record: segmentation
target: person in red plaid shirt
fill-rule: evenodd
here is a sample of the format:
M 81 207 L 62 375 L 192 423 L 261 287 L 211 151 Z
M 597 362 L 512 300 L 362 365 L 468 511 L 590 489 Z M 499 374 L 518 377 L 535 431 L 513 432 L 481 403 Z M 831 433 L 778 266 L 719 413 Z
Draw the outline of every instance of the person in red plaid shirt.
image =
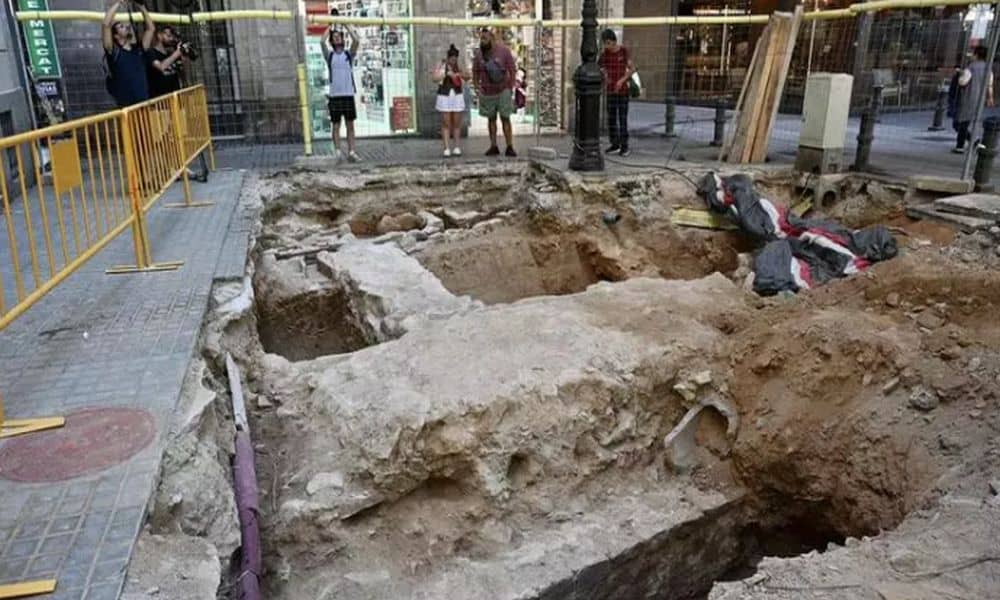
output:
M 603 50 L 598 61 L 604 75 L 607 111 L 607 125 L 611 144 L 605 152 L 610 153 L 617 152 L 622 156 L 630 155 L 628 124 L 629 96 L 629 79 L 635 71 L 634 64 L 631 60 L 627 48 L 618 44 L 615 32 L 606 28 L 601 35 Z

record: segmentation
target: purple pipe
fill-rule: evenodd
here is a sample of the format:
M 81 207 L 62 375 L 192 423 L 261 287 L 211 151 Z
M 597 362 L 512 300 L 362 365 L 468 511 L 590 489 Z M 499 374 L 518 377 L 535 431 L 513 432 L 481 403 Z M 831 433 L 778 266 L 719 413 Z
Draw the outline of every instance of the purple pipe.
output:
M 262 571 L 262 558 L 260 534 L 258 525 L 259 511 L 257 479 L 255 471 L 254 452 L 249 432 L 245 430 L 237 430 L 235 438 L 234 484 L 242 541 L 240 572 L 238 580 L 239 600 L 261 600 L 260 582 Z
M 235 457 L 233 462 L 234 478 L 234 486 L 242 539 L 240 573 L 237 582 L 238 596 L 239 600 L 262 600 L 260 585 L 263 573 L 259 518 L 258 484 L 255 469 L 255 456 L 250 434 L 239 369 L 228 353 L 226 359 L 227 374 L 230 384 L 235 425 Z

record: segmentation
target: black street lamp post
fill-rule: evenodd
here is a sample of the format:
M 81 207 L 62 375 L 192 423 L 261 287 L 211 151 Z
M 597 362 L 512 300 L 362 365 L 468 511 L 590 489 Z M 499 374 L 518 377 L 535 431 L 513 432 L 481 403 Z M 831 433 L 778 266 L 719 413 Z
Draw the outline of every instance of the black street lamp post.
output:
M 597 11 L 596 0 L 583 0 L 582 21 L 583 32 L 581 46 L 581 54 L 582 62 L 573 75 L 576 99 L 576 121 L 574 146 L 569 165 L 570 169 L 577 171 L 604 171 L 604 159 L 600 149 L 600 107 L 603 79 L 597 60 Z

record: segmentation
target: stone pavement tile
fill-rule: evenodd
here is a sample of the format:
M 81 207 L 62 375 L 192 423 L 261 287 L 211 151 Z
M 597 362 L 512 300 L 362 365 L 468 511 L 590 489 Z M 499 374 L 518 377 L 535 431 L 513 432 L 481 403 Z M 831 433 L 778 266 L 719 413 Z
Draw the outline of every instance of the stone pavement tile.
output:
M 86 590 L 82 587 L 64 587 L 57 581 L 57 587 L 54 593 L 44 597 L 47 600 L 81 600 Z
M 127 233 L 113 240 L 105 249 L 0 333 L 0 383 L 8 415 L 14 418 L 31 415 L 62 414 L 85 407 L 118 406 L 142 408 L 152 413 L 159 430 L 152 444 L 120 465 L 63 482 L 28 484 L 0 479 L 0 496 L 5 504 L 0 512 L 0 582 L 22 581 L 25 576 L 55 576 L 59 584 L 51 599 L 116 598 L 155 483 L 164 439 L 208 304 L 215 271 L 223 258 L 233 264 L 245 262 L 246 245 L 233 242 L 223 248 L 243 179 L 242 172 L 217 173 L 203 191 L 218 202 L 211 210 L 167 210 L 157 207 L 149 213 L 150 241 L 157 259 L 178 258 L 187 262 L 176 272 L 109 277 L 103 273 L 105 266 L 130 262 L 132 249 Z M 221 252 L 243 252 L 241 257 L 222 256 Z
M 28 566 L 29 559 L 22 557 L 4 557 L 0 559 L 0 583 L 8 583 L 20 580 Z
M 24 575 L 25 579 L 46 579 L 54 577 L 64 559 L 64 554 L 60 552 L 59 554 L 50 554 L 37 556 L 33 559 Z
M 91 586 L 84 600 L 116 600 L 119 596 L 122 584 L 108 583 L 101 585 Z

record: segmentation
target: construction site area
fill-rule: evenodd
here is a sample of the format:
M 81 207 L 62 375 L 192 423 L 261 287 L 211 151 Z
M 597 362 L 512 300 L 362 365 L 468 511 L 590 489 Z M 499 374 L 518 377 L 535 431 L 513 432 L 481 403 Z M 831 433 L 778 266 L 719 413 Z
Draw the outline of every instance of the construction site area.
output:
M 900 238 L 899 256 L 858 275 L 797 296 L 759 297 L 745 289 L 752 246 L 739 233 L 674 227 L 671 212 L 703 206 L 688 179 L 701 175 L 695 166 L 676 174 L 648 171 L 591 181 L 536 165 L 515 164 L 497 168 L 425 169 L 389 168 L 342 175 L 304 169 L 259 179 L 243 188 L 262 209 L 245 280 L 218 287 L 181 405 L 191 425 L 169 443 L 146 544 L 170 546 L 178 531 L 205 537 L 225 559 L 235 543 L 236 506 L 218 501 L 230 495 L 227 352 L 242 368 L 257 465 L 267 598 L 812 598 L 990 598 L 997 590 L 997 445 L 1000 335 L 990 314 L 1000 298 L 996 231 L 966 235 L 939 224 L 904 217 L 904 189 L 864 179 L 849 180 L 828 212 L 854 227 L 890 222 Z M 775 198 L 794 202 L 802 193 L 788 171 L 755 172 L 756 181 Z
M 0 597 L 69 600 L 798 600 L 986 600 L 1000 597 L 1000 319 L 1000 199 L 991 182 L 1000 127 L 982 90 L 976 118 L 985 122 L 965 155 L 939 156 L 926 126 L 941 120 L 919 104 L 893 112 L 882 105 L 883 88 L 841 72 L 804 74 L 800 115 L 785 109 L 808 22 L 801 7 L 759 16 L 739 88 L 728 107 L 636 101 L 632 155 L 604 153 L 600 95 L 580 94 L 567 117 L 572 130 L 517 129 L 519 157 L 483 157 L 488 142 L 473 130 L 462 157 L 441 158 L 437 139 L 374 135 L 359 142 L 360 163 L 347 162 L 306 133 L 297 141 L 220 140 L 213 91 L 202 82 L 144 103 L 0 137 L 0 443 Z M 582 31 L 537 12 L 537 41 L 545 23 L 582 48 L 583 67 L 594 63 L 596 8 L 586 1 Z M 831 22 L 853 9 L 809 7 L 815 24 Z M 690 130 L 657 121 L 663 108 L 690 115 Z M 992 66 L 1000 34 L 991 17 L 986 44 Z M 308 92 L 291 114 L 309 131 Z M 601 14 L 600 20 L 643 29 L 651 22 Z M 205 159 L 207 182 L 193 182 L 188 168 Z M 368 22 L 324 13 L 309 23 Z M 56 11 L 16 18 L 89 19 Z M 407 15 L 399 22 L 431 28 Z

